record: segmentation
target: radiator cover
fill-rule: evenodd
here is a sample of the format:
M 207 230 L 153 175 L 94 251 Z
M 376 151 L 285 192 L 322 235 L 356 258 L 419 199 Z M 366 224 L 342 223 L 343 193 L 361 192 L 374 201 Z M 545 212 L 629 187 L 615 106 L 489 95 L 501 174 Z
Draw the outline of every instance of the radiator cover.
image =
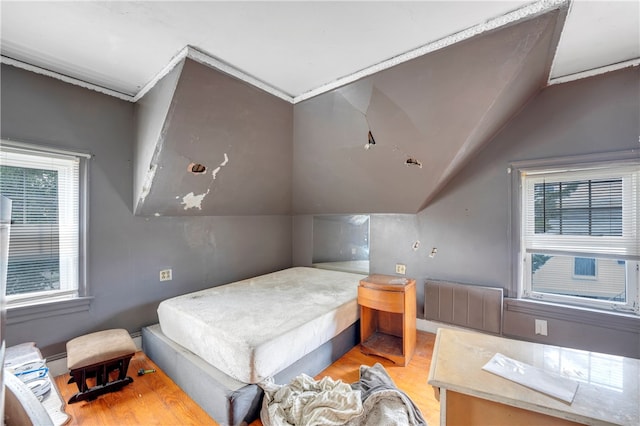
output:
M 425 283 L 425 298 L 424 309 L 425 319 L 446 323 L 496 334 L 502 334 L 503 288 L 486 287 L 442 281 L 428 280 Z

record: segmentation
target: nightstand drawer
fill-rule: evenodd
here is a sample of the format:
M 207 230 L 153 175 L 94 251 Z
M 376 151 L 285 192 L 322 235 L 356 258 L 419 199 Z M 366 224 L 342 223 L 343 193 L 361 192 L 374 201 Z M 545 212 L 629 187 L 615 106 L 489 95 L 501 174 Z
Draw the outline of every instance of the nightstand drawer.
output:
M 361 286 L 358 289 L 358 303 L 362 306 L 387 312 L 400 313 L 404 313 L 404 292 L 381 291 Z

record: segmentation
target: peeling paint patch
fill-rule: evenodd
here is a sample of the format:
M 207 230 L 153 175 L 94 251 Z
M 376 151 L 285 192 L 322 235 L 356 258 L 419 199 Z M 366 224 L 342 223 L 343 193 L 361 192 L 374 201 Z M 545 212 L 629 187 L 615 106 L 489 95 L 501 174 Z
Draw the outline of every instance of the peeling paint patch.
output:
M 143 183 L 139 197 L 139 202 L 144 202 L 151 189 L 152 184 L 157 170 L 157 164 L 151 164 L 146 174 L 145 179 Z
M 201 204 L 205 196 L 209 194 L 210 190 L 207 190 L 207 192 L 202 194 L 196 195 L 192 192 L 191 192 L 183 197 L 181 204 L 184 205 L 184 211 L 192 208 L 196 208 L 202 210 Z
M 183 197 L 181 203 L 184 207 L 184 210 L 195 208 L 202 210 L 201 204 L 204 199 L 210 192 L 212 188 L 209 188 L 205 193 L 199 194 L 195 194 L 191 192 Z M 229 160 L 227 153 L 224 153 L 224 159 L 222 163 L 212 171 L 212 179 L 215 180 L 222 167 L 226 166 L 228 164 Z M 179 196 L 176 196 L 176 200 L 180 198 Z M 201 172 L 204 173 L 204 170 Z
M 229 160 L 227 153 L 224 153 L 224 160 L 217 168 L 212 171 L 212 176 L 213 180 L 215 180 L 219 171 L 220 171 L 222 167 L 226 166 L 228 164 Z
M 219 172 L 221 168 L 220 166 L 218 167 L 217 168 L 213 170 L 212 175 L 212 176 L 215 181 L 218 172 Z

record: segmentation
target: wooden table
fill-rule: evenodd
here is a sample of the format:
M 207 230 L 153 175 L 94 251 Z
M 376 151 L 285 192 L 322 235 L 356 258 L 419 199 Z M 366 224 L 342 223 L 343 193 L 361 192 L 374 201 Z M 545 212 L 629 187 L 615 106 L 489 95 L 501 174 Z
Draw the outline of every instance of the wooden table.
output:
M 637 426 L 640 414 L 639 391 L 640 360 L 555 346 L 520 341 L 479 333 L 447 329 L 438 329 L 428 382 L 433 386 L 440 398 L 441 425 L 572 425 L 576 424 Z M 484 370 L 481 368 L 497 353 L 541 370 L 546 374 L 558 374 L 578 382 L 578 387 L 571 404 Z
M 392 361 L 397 364 L 405 366 L 409 363 L 415 350 L 416 334 L 416 295 L 415 280 L 401 277 L 374 274 L 360 281 L 358 289 L 358 302 L 361 308 L 361 351 L 366 354 L 380 356 Z

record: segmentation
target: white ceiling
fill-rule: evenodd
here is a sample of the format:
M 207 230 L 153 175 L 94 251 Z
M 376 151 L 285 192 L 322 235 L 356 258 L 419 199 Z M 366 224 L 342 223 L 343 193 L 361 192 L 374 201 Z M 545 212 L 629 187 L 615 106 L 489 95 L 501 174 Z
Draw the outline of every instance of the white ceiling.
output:
M 250 2 L 186 1 L 31 2 L 2 0 L 0 4 L 1 22 L 1 46 L 3 62 L 23 66 L 31 66 L 104 88 L 133 99 L 152 84 L 186 46 L 190 46 L 295 99 L 306 94 L 315 93 L 383 67 L 439 47 L 438 40 L 456 41 L 465 29 L 467 35 L 486 30 L 501 24 L 505 15 L 518 16 L 519 11 L 548 7 L 559 0 L 523 1 L 304 2 Z M 578 0 L 571 4 L 551 72 L 552 79 L 609 66 L 619 67 L 638 64 L 640 55 L 640 4 L 637 0 L 621 1 L 598 1 Z

